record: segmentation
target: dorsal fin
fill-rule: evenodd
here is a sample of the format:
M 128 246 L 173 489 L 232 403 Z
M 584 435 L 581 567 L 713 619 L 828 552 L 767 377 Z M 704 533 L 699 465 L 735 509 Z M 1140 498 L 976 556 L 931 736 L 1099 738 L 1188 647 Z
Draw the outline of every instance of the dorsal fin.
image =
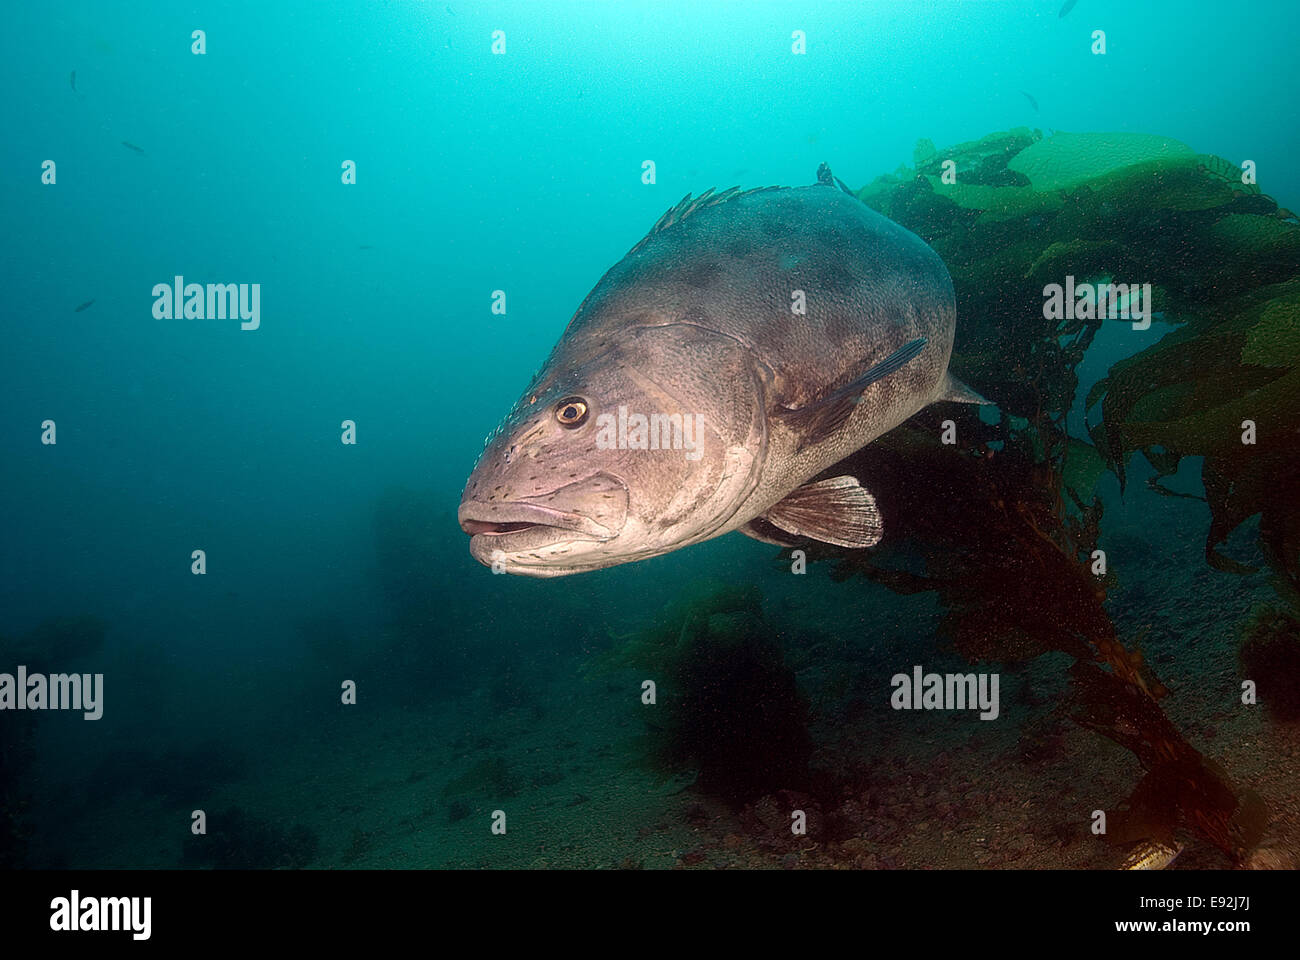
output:
M 828 163 L 822 162 L 819 166 L 817 172 L 817 181 L 819 185 L 837 186 L 844 192 L 857 199 L 857 195 L 841 180 L 838 177 L 834 176 Z
M 673 207 L 663 214 L 650 230 L 647 235 L 632 248 L 629 254 L 636 252 L 646 245 L 656 234 L 682 221 L 701 210 L 739 198 L 767 191 L 783 189 L 779 186 L 772 186 L 742 189 L 738 185 L 721 191 L 711 188 L 694 199 L 689 193 Z

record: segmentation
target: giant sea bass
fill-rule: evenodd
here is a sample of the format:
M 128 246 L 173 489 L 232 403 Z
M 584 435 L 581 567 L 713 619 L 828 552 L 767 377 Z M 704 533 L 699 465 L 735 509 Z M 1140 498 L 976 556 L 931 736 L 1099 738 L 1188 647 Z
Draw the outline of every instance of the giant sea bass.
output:
M 869 548 L 880 540 L 884 524 L 871 493 L 850 476 L 812 478 L 937 400 L 984 401 L 947 373 L 956 319 L 951 277 L 937 254 L 923 240 L 862 204 L 823 166 L 813 187 L 710 191 L 674 206 L 585 298 L 541 370 L 490 438 L 465 487 L 458 514 L 476 560 L 505 572 L 542 577 L 578 573 L 655 556 L 734 531 L 784 545 L 805 537 L 852 548 Z

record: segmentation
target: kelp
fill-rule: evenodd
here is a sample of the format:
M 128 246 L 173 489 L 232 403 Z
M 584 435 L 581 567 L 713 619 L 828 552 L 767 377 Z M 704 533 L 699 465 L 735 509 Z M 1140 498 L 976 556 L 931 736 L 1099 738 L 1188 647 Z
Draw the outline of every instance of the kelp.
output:
M 999 423 L 985 424 L 968 408 L 932 407 L 826 473 L 853 472 L 875 496 L 887 521 L 885 537 L 874 551 L 850 552 L 810 545 L 810 556 L 837 556 L 834 578 L 863 576 L 901 593 L 935 590 L 945 611 L 940 630 L 969 661 L 1018 661 L 1058 650 L 1074 658 L 1068 711 L 1078 723 L 1130 749 L 1147 771 L 1119 817 L 1128 838 L 1170 842 L 1176 825 L 1196 831 L 1229 854 L 1240 858 L 1261 833 L 1268 816 L 1257 796 L 1235 788 L 1219 766 L 1195 750 L 1168 720 L 1158 702 L 1168 693 L 1134 643 L 1120 640 L 1104 604 L 1114 576 L 1092 573 L 1104 510 L 1093 488 L 1108 468 L 1124 482 L 1127 457 L 1140 450 L 1166 478 L 1186 455 L 1204 455 L 1206 496 L 1212 507 L 1208 552 L 1250 515 L 1261 513 L 1260 546 L 1291 582 L 1300 539 L 1294 502 L 1283 491 L 1300 489 L 1293 447 L 1300 418 L 1296 403 L 1295 226 L 1272 199 L 1240 183 L 1240 169 L 1163 138 L 1122 135 L 1058 135 L 1045 141 L 1037 131 L 1012 131 L 944 151 L 922 143 L 914 154 L 915 169 L 879 179 L 858 194 L 863 201 L 922 236 L 942 256 L 953 278 L 959 316 L 952 371 L 999 405 Z M 1054 320 L 1044 311 L 1045 287 L 1069 275 L 1079 282 L 1151 283 L 1156 320 L 1176 327 L 1142 353 L 1116 365 L 1088 397 L 1087 407 L 1103 406 L 1102 421 L 1088 427 L 1091 444 L 1070 435 L 1065 423 L 1079 387 L 1076 369 L 1104 321 L 1099 317 Z M 1262 421 L 1257 443 L 1243 450 L 1240 437 L 1243 419 Z M 941 443 L 939 419 L 954 420 L 958 443 Z M 956 161 L 956 184 L 943 182 L 943 162 Z
M 1300 261 L 1296 263 L 1297 280 L 1271 285 L 1221 303 L 1220 312 L 1208 312 L 1138 354 L 1119 363 L 1089 392 L 1088 409 L 1101 405 L 1101 420 L 1090 428 L 1091 436 L 1123 484 L 1129 457 L 1141 451 L 1156 470 L 1149 484 L 1160 493 L 1171 492 L 1162 481 L 1176 472 L 1184 456 L 1203 457 L 1201 475 L 1211 518 L 1205 545 L 1207 561 L 1220 571 L 1249 572 L 1255 568 L 1225 556 L 1218 547 L 1251 516 L 1259 515 L 1258 546 L 1278 577 L 1300 587 L 1300 520 L 1295 493 L 1300 487 L 1300 342 Z
M 1113 817 L 1107 833 L 1114 842 L 1125 843 L 1148 839 L 1173 847 L 1175 827 L 1181 826 L 1195 830 L 1238 859 L 1260 840 L 1269 819 L 1263 800 L 1250 789 L 1236 791 L 1223 768 L 1197 751 L 1180 735 L 1153 698 L 1118 675 L 1082 661 L 1071 667 L 1073 719 L 1083 726 L 1116 741 L 1133 752 L 1147 772 Z
M 1238 659 L 1241 676 L 1255 681 L 1260 704 L 1277 720 L 1292 721 L 1300 719 L 1300 597 L 1287 585 L 1279 583 L 1279 591 L 1288 601 L 1286 605 L 1264 604 L 1257 607 L 1249 618 L 1238 648 Z
M 1148 772 L 1127 803 L 1126 831 L 1166 843 L 1176 824 L 1193 829 L 1231 855 L 1239 857 L 1259 838 L 1264 824 L 1257 798 L 1235 789 L 1224 773 L 1188 743 L 1166 718 L 1158 703 L 1169 692 L 1150 667 L 1136 643 L 1122 643 L 1104 605 L 1111 576 L 1093 575 L 1090 562 L 1099 534 L 1103 506 L 1091 487 L 1101 475 L 1100 456 L 1085 442 L 1062 437 L 1049 419 L 1017 429 L 1006 417 L 995 429 L 967 422 L 963 443 L 944 445 L 932 411 L 913 419 L 833 469 L 852 471 L 875 496 L 887 521 L 885 537 L 874 551 L 851 552 L 812 548 L 816 555 L 840 558 L 831 576 L 840 581 L 858 574 L 902 593 L 936 590 L 944 611 L 939 630 L 969 662 L 1021 662 L 1057 650 L 1074 658 L 1068 709 L 1075 722 L 1131 749 Z M 989 435 L 1000 435 L 1004 446 L 990 454 Z
M 1095 538 L 1102 507 L 1089 487 L 1069 493 L 1058 472 L 1070 445 L 1054 445 L 1052 461 L 1041 456 L 1043 437 L 1029 427 L 1017 431 L 1007 416 L 996 426 L 985 425 L 969 412 L 956 423 L 961 444 L 941 444 L 939 417 L 962 415 L 950 409 L 926 411 L 832 469 L 853 472 L 874 496 L 887 522 L 885 540 L 872 551 L 845 553 L 832 576 L 841 580 L 858 573 L 903 594 L 937 589 L 945 610 L 939 629 L 968 660 L 1023 661 L 1054 649 L 1087 658 L 1089 638 L 1103 634 L 1108 626 L 1102 583 L 1087 573 L 1082 552 Z M 1083 467 L 1085 444 L 1076 440 L 1071 462 L 1080 464 L 1075 481 L 1083 484 L 1098 475 L 1092 466 Z M 991 452 L 990 443 L 1003 443 L 1001 451 Z
M 635 669 L 656 684 L 656 704 L 644 707 L 647 731 L 635 740 L 641 761 L 663 780 L 698 770 L 697 790 L 739 805 L 777 789 L 802 789 L 807 787 L 812 746 L 808 706 L 774 631 L 761 613 L 761 595 L 756 587 L 701 582 L 666 607 L 648 627 L 621 639 L 588 667 L 596 677 L 617 669 Z
M 1193 151 L 1184 144 L 1171 138 L 1139 133 L 1079 133 L 1057 132 L 1053 136 L 1037 141 L 1018 152 L 1006 162 L 1009 169 L 1024 175 L 1036 190 L 1045 191 L 1065 189 L 1096 181 L 1111 172 L 1151 161 L 1172 158 L 1195 158 Z
M 1240 168 L 1220 158 L 1193 152 L 1166 138 L 1121 134 L 1059 134 L 1044 140 L 1039 132 L 1018 129 L 945 150 L 918 144 L 916 170 L 881 178 L 858 194 L 864 201 L 919 234 L 940 253 L 954 278 L 959 318 L 952 370 L 1018 418 L 1061 414 L 1069 408 L 1078 386 L 1075 369 L 1104 321 L 1098 318 L 1056 322 L 1043 316 L 1044 286 L 1065 280 L 1151 282 L 1157 320 L 1181 325 L 1142 352 L 1119 363 L 1089 392 L 1086 407 L 1102 406 L 1101 420 L 1087 427 L 1094 445 L 1124 485 L 1129 456 L 1140 450 L 1156 468 L 1155 489 L 1175 493 L 1162 483 L 1187 455 L 1205 457 L 1202 476 L 1212 516 L 1206 557 L 1219 570 L 1251 570 L 1216 549 L 1246 519 L 1260 514 L 1259 546 L 1275 571 L 1293 584 L 1300 582 L 1300 524 L 1285 492 L 1300 488 L 1300 458 L 1295 451 L 1300 408 L 1300 224 L 1253 184 L 1242 184 Z M 956 185 L 940 182 L 945 159 L 956 163 Z M 1254 445 L 1240 442 L 1245 420 L 1258 427 Z M 1014 183 L 1000 177 L 998 167 L 1022 179 Z

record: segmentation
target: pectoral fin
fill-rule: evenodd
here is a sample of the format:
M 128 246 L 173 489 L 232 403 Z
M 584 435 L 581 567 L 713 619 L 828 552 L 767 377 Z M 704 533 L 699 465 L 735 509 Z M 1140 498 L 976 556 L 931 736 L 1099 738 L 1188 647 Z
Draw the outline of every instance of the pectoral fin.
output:
M 758 541 L 786 548 L 796 546 L 798 542 L 798 537 L 792 536 L 777 528 L 762 517 L 757 517 L 737 529 L 738 531 Z
M 864 548 L 874 546 L 883 534 L 883 523 L 873 496 L 860 486 L 855 477 L 845 475 L 806 484 L 793 491 L 759 518 L 781 531 L 800 537 L 805 537 L 848 548 Z M 788 547 L 793 542 L 782 542 L 752 522 L 741 528 L 749 536 Z
M 927 343 L 927 338 L 921 337 L 910 342 L 872 367 L 855 380 L 812 403 L 796 409 L 777 412 L 775 416 L 802 436 L 801 448 L 842 428 L 849 418 L 864 390 L 872 384 L 897 371 L 918 355 Z

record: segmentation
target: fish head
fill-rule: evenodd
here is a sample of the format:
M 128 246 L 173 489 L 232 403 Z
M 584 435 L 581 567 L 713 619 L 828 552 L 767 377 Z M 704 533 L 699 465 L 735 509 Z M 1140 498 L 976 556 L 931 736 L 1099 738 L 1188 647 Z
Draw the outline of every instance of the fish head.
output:
M 497 571 L 539 577 L 555 577 L 607 567 L 661 554 L 708 536 L 728 518 L 751 474 L 749 448 L 731 442 L 725 418 L 716 419 L 697 392 L 676 395 L 671 371 L 662 370 L 642 337 L 634 345 L 622 344 L 582 359 L 569 352 L 554 354 L 488 441 L 466 484 L 458 512 L 461 528 L 470 535 L 470 555 Z

